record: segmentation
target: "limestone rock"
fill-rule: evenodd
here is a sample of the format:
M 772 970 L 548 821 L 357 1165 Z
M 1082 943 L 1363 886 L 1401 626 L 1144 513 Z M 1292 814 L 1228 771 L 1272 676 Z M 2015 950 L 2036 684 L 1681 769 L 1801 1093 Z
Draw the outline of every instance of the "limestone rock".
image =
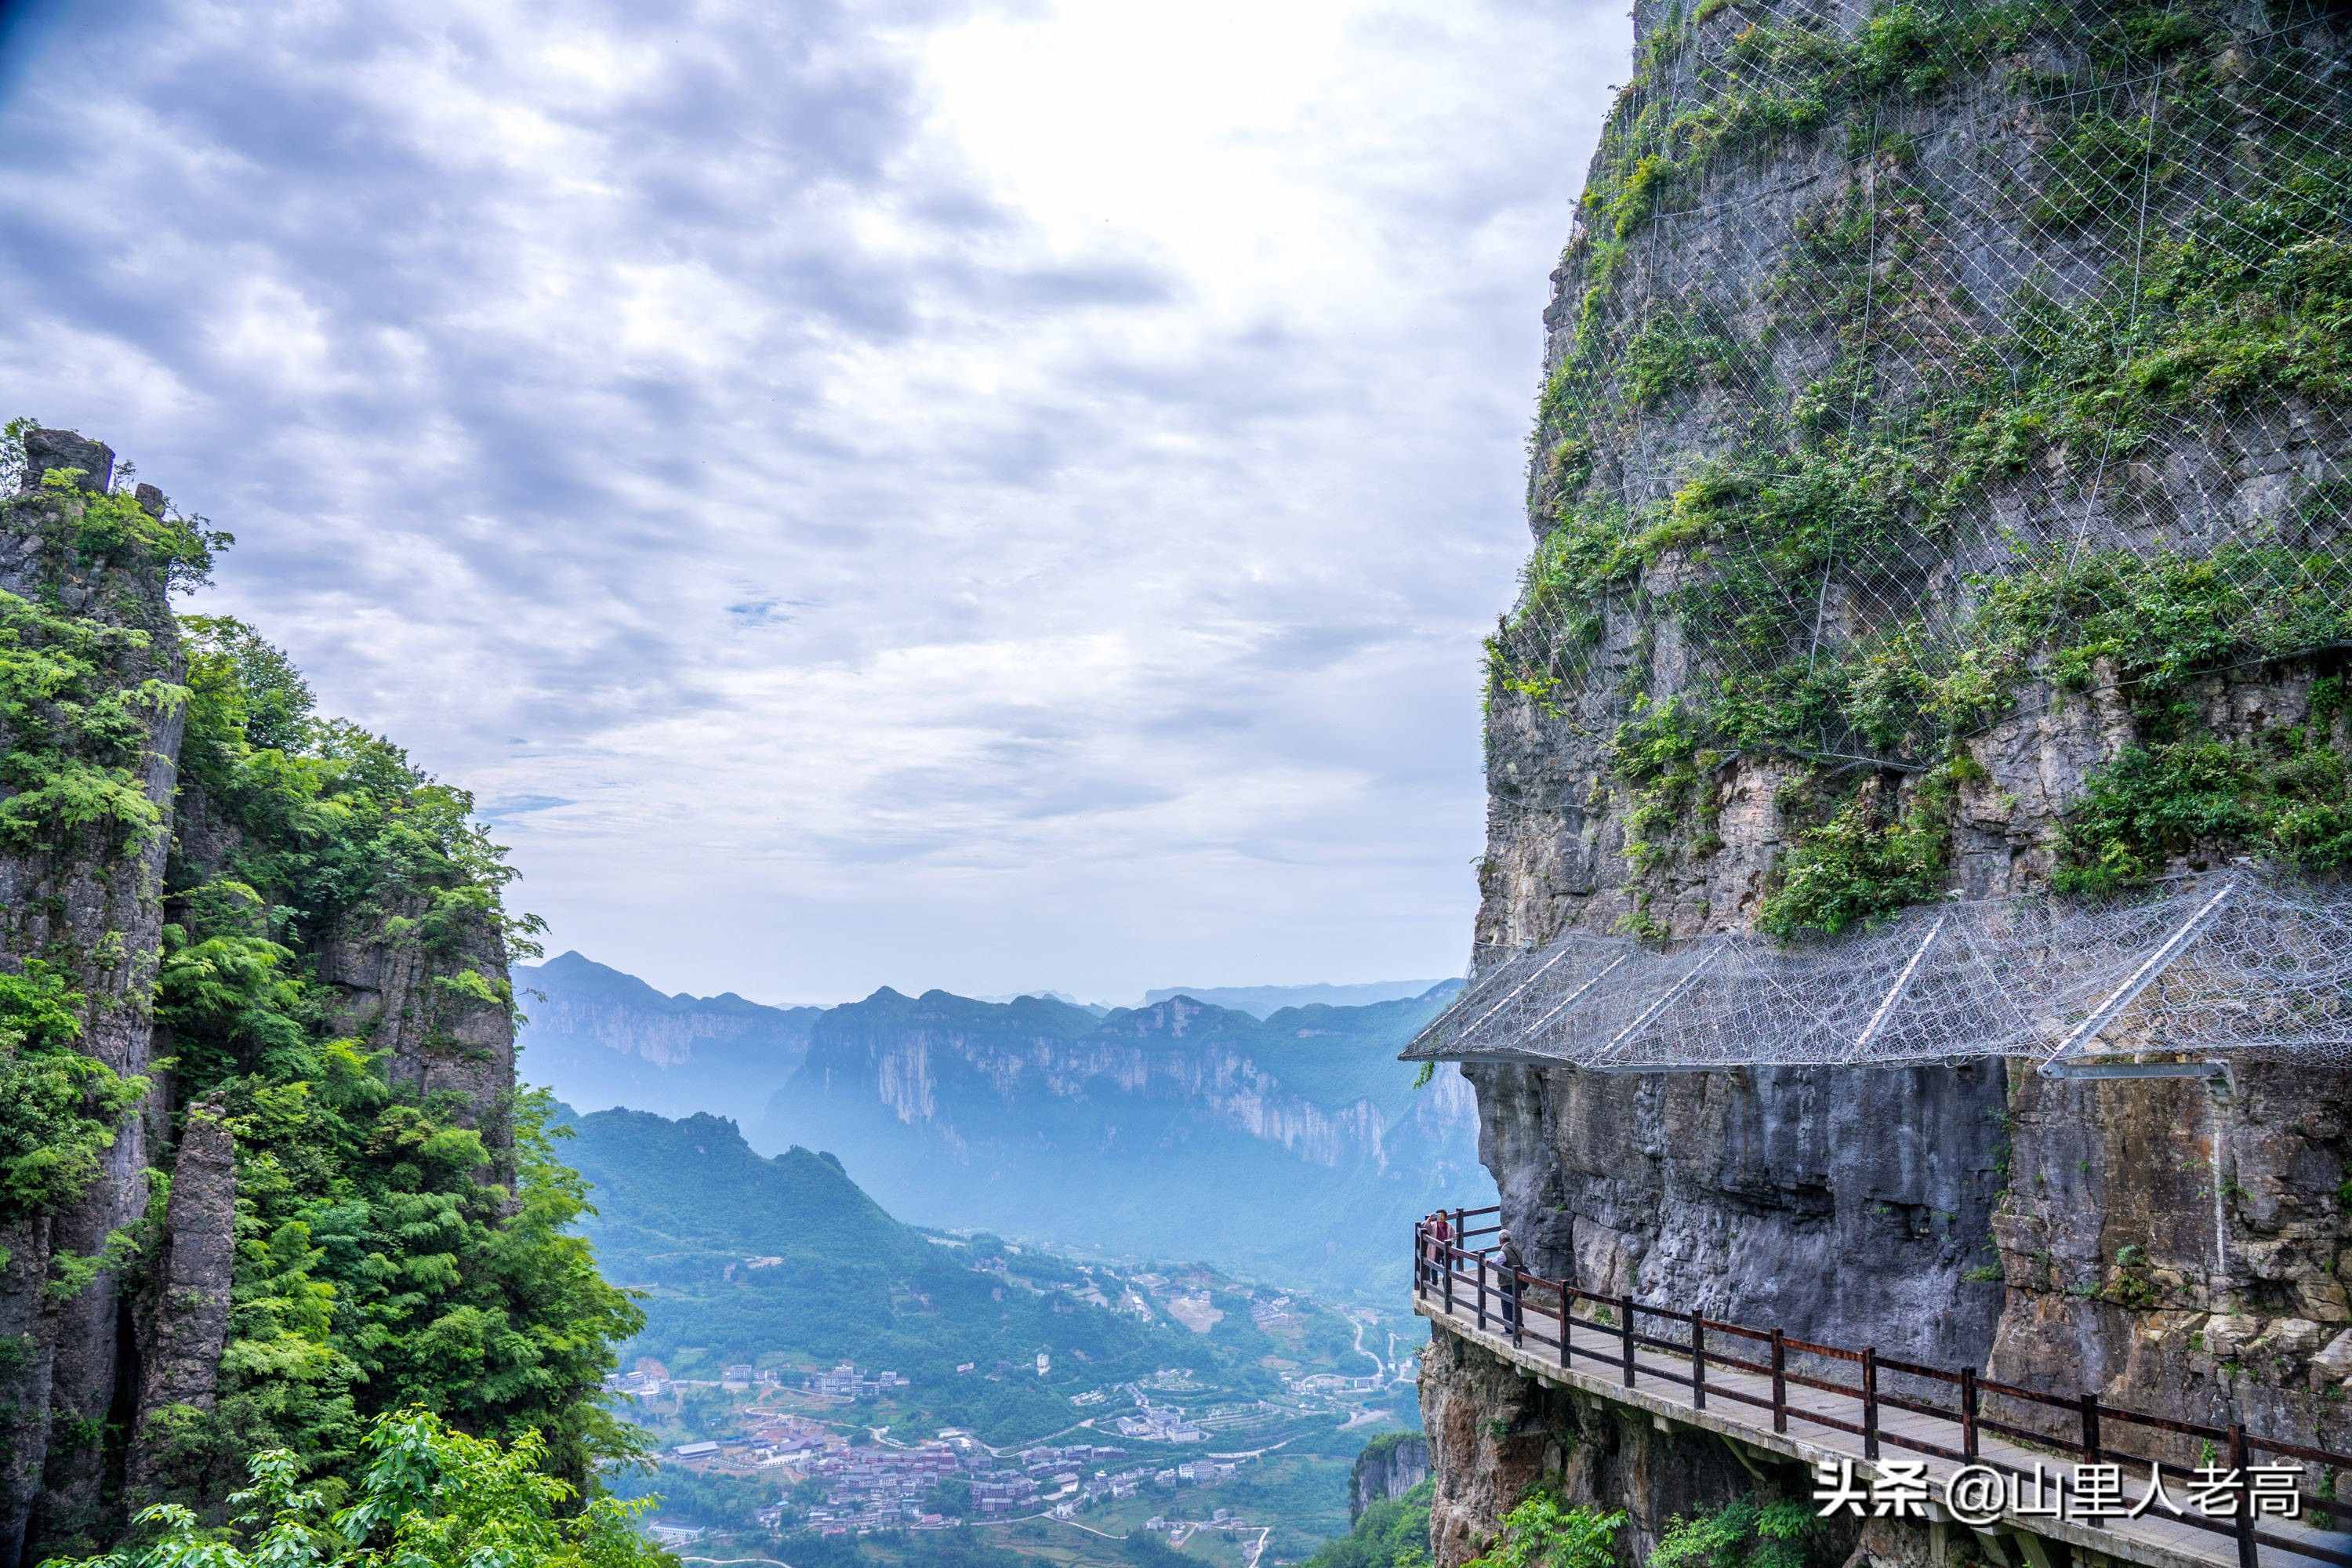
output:
M 1418 1433 L 1402 1436 L 1399 1441 L 1360 1453 L 1349 1475 L 1349 1518 L 1353 1522 L 1374 1502 L 1400 1496 L 1420 1484 L 1430 1473 L 1430 1450 L 1426 1436 Z
M 190 1106 L 176 1156 L 154 1290 L 140 1313 L 144 1347 L 126 1479 L 134 1495 L 145 1496 L 168 1480 L 173 1459 L 171 1423 L 180 1412 L 208 1413 L 215 1406 L 220 1355 L 226 1342 L 233 1269 L 236 1176 L 234 1141 L 220 1119 L 223 1107 L 217 1099 Z
M 178 777 L 184 711 L 181 704 L 133 702 L 123 709 L 142 728 L 128 738 L 129 776 L 155 815 L 152 835 L 54 825 L 0 851 L 0 968 L 36 955 L 58 967 L 84 1002 L 79 1047 L 121 1075 L 150 1078 L 146 1100 L 117 1125 L 94 1177 L 68 1205 L 32 1218 L 0 1217 L 0 1568 L 34 1557 L 87 1555 L 120 1536 L 126 1500 L 173 1485 L 172 1414 L 210 1409 L 226 1329 L 233 1257 L 234 1151 L 215 1106 L 174 1107 L 178 1085 L 157 1044 L 152 984 L 160 961 L 166 870 L 174 853 L 184 869 L 226 866 L 239 842 L 228 816 Z M 184 684 L 186 663 L 163 571 L 131 552 L 89 553 L 74 548 L 89 497 L 45 491 L 42 472 L 79 468 L 83 491 L 102 491 L 114 479 L 114 453 L 70 431 L 37 429 L 24 437 L 28 473 L 0 529 L 0 589 L 118 635 L 92 638 L 93 679 L 114 691 Z M 464 1090 L 495 1147 L 514 1080 L 508 1011 L 464 985 L 420 1030 L 384 1042 L 422 1088 Z M 403 973 L 412 989 L 462 965 L 476 970 L 492 991 L 507 978 L 498 925 L 488 915 L 450 939 L 442 964 L 403 964 L 382 931 L 350 931 L 335 957 L 346 975 Z M 51 1295 L 52 1262 L 64 1254 L 103 1259 L 116 1234 L 141 1235 L 152 1164 L 173 1176 L 170 1202 L 137 1279 L 105 1266 L 64 1300 Z M 162 492 L 142 485 L 135 500 L 152 515 L 167 508 Z
M 23 438 L 26 464 L 20 489 L 26 493 L 41 489 L 44 473 L 53 469 L 82 469 L 79 483 L 82 489 L 103 492 L 111 487 L 115 455 L 104 442 L 87 438 L 73 431 L 37 427 L 26 432 Z
M 1545 1385 L 1447 1332 L 1436 1331 L 1422 1364 L 1421 1400 L 1423 1422 L 1437 1463 L 1431 1537 L 1437 1568 L 1458 1568 L 1490 1542 L 1502 1514 L 1534 1485 L 1549 1484 L 1569 1502 L 1624 1510 L 1628 1517 L 1615 1542 L 1619 1563 L 1628 1567 L 1646 1562 L 1675 1517 L 1696 1517 L 1745 1496 L 1801 1498 L 1809 1494 L 1810 1476 L 1801 1465 L 1769 1465 L 1761 1480 L 1713 1434 L 1679 1426 L 1663 1430 L 1645 1415 L 1573 1390 Z M 1860 1532 L 1859 1521 L 1826 1521 L 1817 1543 L 1823 1559 L 1837 1560 L 1852 1551 Z M 1902 1550 L 1887 1536 L 1881 1550 Z
M 2206 1351 L 2215 1358 L 2225 1361 L 2237 1359 L 2261 1335 L 2262 1320 L 2241 1314 L 2217 1314 L 2209 1320 L 2204 1331 Z
M 2352 1100 L 2340 1075 L 2249 1065 L 2220 1093 L 2193 1079 L 2065 1083 L 1983 1062 L 1898 1069 L 1759 1068 L 1642 1077 L 1475 1065 L 1483 1159 L 1538 1272 L 1948 1367 L 1977 1363 L 2002 1380 L 2193 1421 L 2232 1419 L 2281 1438 L 2352 1450 L 2352 1401 L 2316 1398 L 2301 1365 L 2348 1321 L 2342 1260 L 2352 1229 L 2339 1190 L 2352 1173 Z M 1480 963 L 1570 931 L 1607 933 L 1634 916 L 1675 939 L 1748 927 L 1804 817 L 1787 803 L 1814 771 L 1765 747 L 1692 763 L 1653 864 L 1638 873 L 1625 854 L 1634 793 L 1612 754 L 1633 699 L 1711 700 L 1706 621 L 1643 610 L 1704 581 L 1696 553 L 1668 549 L 1637 567 L 1635 594 L 1601 593 L 1570 607 L 1588 641 L 1532 692 L 1498 687 L 1489 700 L 1487 831 L 1473 949 Z M 1552 279 L 1544 371 L 1579 363 L 1594 331 L 1619 343 L 1661 303 L 1705 301 L 1712 330 L 1769 347 L 1764 375 L 1793 389 L 1852 346 L 1822 321 L 1771 317 L 1797 242 L 1853 214 L 1864 173 L 1843 146 L 1874 129 L 1875 113 L 1690 174 L 1671 244 L 1612 246 L 1606 229 L 1580 227 Z M 2131 674 L 2103 659 L 2063 682 L 2042 654 L 1990 724 L 1969 738 L 1950 821 L 1948 883 L 1968 897 L 2008 896 L 2048 882 L 2057 828 L 2096 770 L 2146 740 Z M 1904 184 L 1921 192 L 1963 187 L 1995 165 L 2022 188 L 2041 177 L 2048 129 L 2007 68 L 1953 81 L 1906 109 Z M 1580 446 L 1582 494 L 1624 510 L 1635 530 L 1747 433 L 1705 387 L 1594 424 Z M 2120 464 L 2103 495 L 2235 516 L 2279 515 L 2286 478 L 2232 437 Z M 1627 134 L 1649 104 L 1706 100 L 1690 59 L 1717 59 L 1759 10 L 1636 0 L 1633 23 L 1648 89 L 1622 100 L 1612 125 Z M 1957 287 L 1905 304 L 1917 327 L 1979 310 L 1994 265 L 2068 269 L 2089 288 L 2097 268 L 1990 208 L 1937 218 Z M 2315 683 L 2336 667 L 2311 661 L 2246 665 L 2179 683 L 2194 730 L 2238 739 L 2313 721 Z M 1440 1562 L 1491 1523 L 1508 1486 L 1464 1479 L 1465 1468 L 1504 1461 L 1466 1420 L 1429 1426 L 1445 1513 Z M 1916 588 L 1962 608 L 1987 541 L 2030 521 L 2014 495 L 1992 494 L 1987 515 L 1917 550 Z M 1539 542 L 1557 526 L 1565 481 L 1541 451 L 1528 473 L 1528 526 Z M 2091 550 L 2141 544 L 2124 515 L 2084 508 L 2080 541 Z M 1864 620 L 1822 575 L 1807 585 L 1843 631 Z M 1918 783 L 1889 766 L 1871 786 L 1916 802 Z M 1640 403 L 1598 371 L 1592 405 Z M 2055 447 L 2036 456 L 2054 480 L 2082 457 Z M 2282 453 L 2304 450 L 2281 416 L 2263 433 Z M 2074 45 L 2043 38 L 2020 51 L 2056 59 Z M 1472 1379 L 1439 1406 L 1487 1386 Z

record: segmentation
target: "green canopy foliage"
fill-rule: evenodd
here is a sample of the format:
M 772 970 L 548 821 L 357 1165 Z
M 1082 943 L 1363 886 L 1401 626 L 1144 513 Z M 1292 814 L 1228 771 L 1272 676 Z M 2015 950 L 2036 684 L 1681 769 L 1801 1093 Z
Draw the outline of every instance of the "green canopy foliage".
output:
M 145 1545 L 79 1560 L 51 1559 L 50 1568 L 650 1568 L 669 1559 L 634 1531 L 630 1517 L 645 1506 L 601 1496 L 583 1501 L 578 1487 L 550 1471 L 550 1451 L 535 1431 L 525 1430 L 506 1445 L 460 1433 L 427 1411 L 408 1409 L 378 1416 L 364 1439 L 366 1460 L 352 1501 L 335 1509 L 324 1489 L 303 1486 L 301 1458 L 283 1447 L 257 1454 L 248 1465 L 249 1484 L 227 1500 L 236 1516 L 230 1528 L 206 1529 L 194 1511 L 182 1504 L 161 1504 L 142 1513 L 139 1523 L 153 1533 Z
M 1397 1497 L 1379 1500 L 1365 1508 L 1348 1534 L 1327 1543 L 1307 1559 L 1304 1568 L 1430 1568 L 1430 1511 L 1434 1491 L 1434 1479 L 1426 1479 Z
M 121 1117 L 145 1094 L 146 1079 L 121 1076 L 79 1050 L 80 998 L 46 964 L 35 959 L 17 974 L 0 973 L 0 1209 L 12 1214 L 55 1209 L 73 1201 L 100 1172 L 100 1154 L 111 1146 Z
M 169 869 L 155 1016 L 173 1044 L 184 1099 L 215 1096 L 237 1147 L 235 1285 L 216 1411 L 165 1411 L 178 1479 L 194 1497 L 215 1495 L 250 1454 L 282 1449 L 332 1496 L 359 1475 L 370 1421 L 394 1410 L 422 1406 L 466 1432 L 538 1444 L 553 1473 L 580 1487 L 598 1460 L 634 1452 L 634 1440 L 596 1399 L 617 1343 L 642 1325 L 636 1307 L 599 1276 L 586 1243 L 569 1231 L 585 1207 L 582 1181 L 556 1158 L 544 1100 L 528 1095 L 487 1105 L 392 1086 L 341 990 L 320 976 L 320 952 L 337 941 L 412 950 L 432 981 L 419 997 L 426 1051 L 461 1049 L 451 1024 L 512 1001 L 478 964 L 530 948 L 535 922 L 505 914 L 499 891 L 513 873 L 471 819 L 471 797 L 424 775 L 389 742 L 314 715 L 309 688 L 282 654 L 233 619 L 192 616 L 184 623 L 188 658 L 183 843 Z
M 1613 1540 L 1628 1516 L 1622 1510 L 1606 1511 L 1585 1505 L 1569 1505 L 1549 1488 L 1538 1488 L 1528 1493 L 1504 1518 L 1502 1532 L 1466 1568 L 1612 1568 L 1617 1561 Z

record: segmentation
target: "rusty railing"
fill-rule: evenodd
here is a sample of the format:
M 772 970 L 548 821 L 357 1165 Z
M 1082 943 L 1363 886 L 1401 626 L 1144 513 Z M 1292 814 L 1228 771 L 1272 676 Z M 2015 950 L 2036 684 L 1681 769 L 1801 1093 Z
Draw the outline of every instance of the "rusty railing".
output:
M 2156 1476 L 2194 1482 L 2217 1461 L 2225 1461 L 2236 1507 L 2227 1518 L 2179 1508 L 2159 1489 L 2148 1511 L 2192 1527 L 2234 1537 L 2239 1568 L 2259 1568 L 2259 1547 L 2352 1568 L 2352 1550 L 2263 1531 L 2254 1514 L 2246 1470 L 2267 1456 L 2331 1473 L 2352 1472 L 2352 1456 L 2249 1434 L 2240 1422 L 2224 1426 L 2160 1416 L 2108 1405 L 2089 1392 L 2062 1396 L 1986 1378 L 1975 1368 L 1947 1370 L 1859 1349 L 1811 1342 L 1772 1329 L 1733 1323 L 1504 1268 L 1477 1241 L 1499 1232 L 1499 1206 L 1444 1211 L 1449 1234 L 1442 1242 L 1424 1221 L 1413 1227 L 1415 1297 L 1452 1317 L 1465 1310 L 1478 1330 L 1554 1352 L 1562 1369 L 1582 1357 L 1616 1371 L 1628 1389 L 1645 1378 L 1687 1389 L 1694 1409 L 1706 1409 L 1710 1399 L 1730 1400 L 1769 1414 L 1772 1431 L 1786 1435 L 1795 1421 L 1858 1437 L 1865 1460 L 1891 1447 L 2039 1481 L 2035 1472 L 1983 1452 L 1986 1433 L 2088 1464 L 2133 1465 Z M 2203 1446 L 2209 1463 L 2195 1468 L 2116 1441 L 2119 1429 L 2156 1434 Z M 1885 1410 L 1898 1410 L 1950 1423 L 1950 1444 L 1881 1430 Z M 2325 1483 L 2302 1488 L 2303 1507 L 2340 1531 L 2352 1517 L 2352 1506 L 2327 1494 Z M 1987 1398 L 2056 1413 L 2038 1428 L 1985 1413 Z M 1790 1402 L 1791 1386 L 1853 1400 L 1852 1417 Z M 1710 1369 L 1747 1372 L 1769 1380 L 1769 1397 L 1707 1380 Z M 1949 1392 L 1948 1405 L 1930 1393 L 1895 1393 L 1881 1388 L 1882 1373 Z M 1791 1367 L 1791 1356 L 1853 1369 L 1852 1383 Z M 1637 1362 L 1643 1348 L 1686 1361 L 1686 1373 Z M 1525 1308 L 1531 1301 L 1560 1325 L 1555 1337 L 1529 1325 Z M 1607 1350 L 1571 1331 L 1571 1321 L 1580 1328 L 1615 1330 Z M 1671 1338 L 1646 1331 L 1640 1321 L 1678 1326 Z

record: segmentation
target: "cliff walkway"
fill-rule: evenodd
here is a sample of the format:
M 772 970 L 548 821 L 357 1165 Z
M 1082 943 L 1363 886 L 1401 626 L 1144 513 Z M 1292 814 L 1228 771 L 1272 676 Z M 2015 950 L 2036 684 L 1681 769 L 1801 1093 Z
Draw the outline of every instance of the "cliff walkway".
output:
M 2050 1543 L 2064 1542 L 2077 1565 L 2115 1559 L 2157 1568 L 2352 1568 L 2352 1506 L 2335 1500 L 2333 1477 L 2352 1472 L 2352 1457 L 2225 1427 L 2116 1408 L 2086 1394 L 2061 1395 L 1859 1350 L 1810 1342 L 1785 1334 L 1502 1268 L 1483 1241 L 1499 1229 L 1492 1208 L 1453 1212 L 1447 1243 L 1415 1226 L 1415 1311 L 1540 1381 L 1650 1412 L 1654 1419 L 1717 1433 L 1742 1460 L 1851 1467 L 1856 1487 L 1887 1498 L 1907 1488 L 1922 1497 L 1919 1519 L 1976 1530 L 1994 1562 L 2014 1568 L 2061 1568 Z M 2276 1516 L 2291 1496 L 2300 1519 Z

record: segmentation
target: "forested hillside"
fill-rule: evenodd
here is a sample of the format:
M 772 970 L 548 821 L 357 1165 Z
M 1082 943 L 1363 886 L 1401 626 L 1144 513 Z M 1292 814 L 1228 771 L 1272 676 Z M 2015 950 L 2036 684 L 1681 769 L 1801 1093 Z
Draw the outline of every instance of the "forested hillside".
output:
M 834 1156 L 796 1147 L 771 1159 L 753 1152 L 731 1121 L 703 1114 L 675 1121 L 643 1112 L 613 1110 L 572 1121 L 562 1149 L 590 1184 L 594 1213 L 581 1226 L 615 1282 L 643 1289 L 646 1324 L 628 1352 L 657 1360 L 675 1379 L 716 1381 L 730 1363 L 772 1370 L 824 1368 L 842 1361 L 905 1375 L 914 1430 L 957 1425 L 1002 1441 L 1055 1431 L 1090 1414 L 1069 1398 L 1173 1368 L 1191 1373 L 1200 1386 L 1239 1395 L 1281 1394 L 1284 1383 L 1263 1357 L 1311 1369 L 1346 1367 L 1352 1356 L 1347 1323 L 1299 1303 L 1288 1343 L 1279 1343 L 1255 1324 L 1247 1289 L 1190 1269 L 1208 1331 L 1194 1331 L 1159 1311 L 1126 1277 L 991 1238 L 929 1236 L 896 1220 L 861 1190 Z
M 1395 1054 L 1459 987 L 1448 981 L 1416 995 L 1367 1004 L 1280 1006 L 1265 1017 L 1184 997 L 1108 1012 L 1044 996 L 990 1003 L 935 990 L 914 998 L 886 987 L 863 1001 L 832 1008 L 769 1007 L 734 996 L 666 995 L 632 976 L 572 953 L 517 972 L 528 1075 L 581 1110 L 621 1105 L 675 1117 L 705 1110 L 740 1118 L 747 1140 L 770 1153 L 799 1145 L 833 1151 L 886 1208 L 913 1223 L 982 1229 L 1100 1256 L 1182 1258 L 1316 1289 L 1389 1299 L 1406 1265 L 1395 1238 L 1423 1212 L 1484 1189 L 1467 1085 L 1452 1067 L 1423 1085 Z
M 616 1343 L 641 1321 L 574 1234 L 582 1186 L 550 1153 L 543 1102 L 516 1091 L 507 959 L 528 951 L 533 923 L 506 911 L 502 853 L 472 824 L 470 796 L 420 772 L 392 742 L 314 711 L 310 689 L 284 656 L 238 621 L 173 615 L 168 594 L 203 580 L 227 536 L 176 513 L 152 486 L 117 490 L 103 445 L 20 425 L 8 431 L 24 478 L 0 507 L 0 1564 L 111 1543 L 138 1507 L 172 1499 L 214 1517 L 265 1452 L 289 1486 L 316 1482 L 331 1500 L 362 1486 L 373 1419 L 416 1405 L 461 1432 L 498 1440 L 541 1433 L 549 1479 L 576 1487 L 631 1441 L 595 1398 Z M 411 1478 L 498 1457 L 452 1447 L 414 1427 Z

